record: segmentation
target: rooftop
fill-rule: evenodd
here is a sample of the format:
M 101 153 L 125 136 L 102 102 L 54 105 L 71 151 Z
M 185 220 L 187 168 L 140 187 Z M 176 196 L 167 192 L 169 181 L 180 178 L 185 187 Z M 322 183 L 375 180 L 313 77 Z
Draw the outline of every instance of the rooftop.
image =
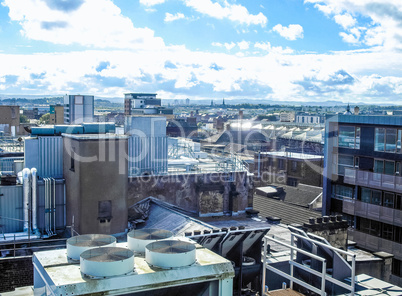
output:
M 196 262 L 192 265 L 179 268 L 169 269 L 163 269 L 149 264 L 144 257 L 137 254 L 134 257 L 134 271 L 125 275 L 102 278 L 92 278 L 82 274 L 80 268 L 80 264 L 68 260 L 66 249 L 59 250 L 38 252 L 34 254 L 33 261 L 37 269 L 45 279 L 52 292 L 58 295 L 67 295 L 73 292 L 76 295 L 91 294 L 105 292 L 123 294 L 157 289 L 206 281 L 210 281 L 222 279 L 235 276 L 234 274 L 231 262 L 211 251 L 201 246 L 197 246 L 196 251 Z M 127 243 L 119 243 L 115 246 L 122 248 L 127 248 Z M 184 238 L 180 238 L 181 241 L 191 241 L 188 239 Z
M 316 160 L 325 158 L 321 155 L 318 155 L 302 153 L 291 152 L 283 151 L 276 151 L 274 152 L 261 152 L 261 155 L 270 155 L 280 157 L 284 157 L 292 159 L 311 160 Z
M 314 211 L 281 201 L 255 194 L 254 197 L 254 209 L 258 210 L 261 216 L 266 217 L 278 217 L 282 219 L 280 223 L 287 224 L 301 224 L 308 223 L 310 218 L 317 218 L 322 216 L 320 212 Z

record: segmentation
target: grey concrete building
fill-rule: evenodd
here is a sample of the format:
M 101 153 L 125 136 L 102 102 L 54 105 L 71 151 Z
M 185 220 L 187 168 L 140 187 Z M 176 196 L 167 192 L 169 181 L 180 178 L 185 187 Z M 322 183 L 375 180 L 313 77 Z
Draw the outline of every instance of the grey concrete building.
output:
M 63 173 L 66 181 L 67 225 L 74 225 L 74 229 L 80 234 L 96 233 L 107 234 L 124 232 L 127 227 L 127 212 L 128 172 L 126 156 L 127 156 L 128 137 L 123 135 L 100 134 L 88 135 L 80 135 L 64 134 L 63 157 L 64 166 Z
M 79 124 L 85 122 L 93 122 L 94 114 L 94 96 L 82 95 L 64 95 L 64 123 L 69 124 Z

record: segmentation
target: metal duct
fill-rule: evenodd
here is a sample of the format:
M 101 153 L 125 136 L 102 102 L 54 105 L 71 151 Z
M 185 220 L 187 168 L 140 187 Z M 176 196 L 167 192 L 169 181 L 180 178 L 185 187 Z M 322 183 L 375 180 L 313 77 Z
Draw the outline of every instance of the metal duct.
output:
M 23 217 L 24 225 L 23 230 L 24 232 L 28 232 L 29 228 L 29 204 L 30 177 L 31 173 L 29 169 L 24 167 L 23 172 Z
M 38 228 L 37 230 L 37 172 L 36 168 L 32 168 L 31 171 L 32 181 L 31 185 L 32 191 L 32 202 L 31 206 L 32 210 L 32 230 L 33 232 L 37 232 Z

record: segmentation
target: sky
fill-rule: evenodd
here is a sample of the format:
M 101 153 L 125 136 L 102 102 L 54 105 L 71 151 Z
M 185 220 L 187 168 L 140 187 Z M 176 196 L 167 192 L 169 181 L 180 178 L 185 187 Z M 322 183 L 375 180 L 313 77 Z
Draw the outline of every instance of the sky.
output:
M 310 102 L 335 101 L 347 103 L 402 104 L 402 1 L 397 0 L 19 0 L 0 0 L 0 95 L 47 95 L 86 94 L 101 97 L 123 97 L 126 92 L 157 93 L 161 99 L 226 100 L 234 99 L 249 102 L 253 100 L 293 102 Z

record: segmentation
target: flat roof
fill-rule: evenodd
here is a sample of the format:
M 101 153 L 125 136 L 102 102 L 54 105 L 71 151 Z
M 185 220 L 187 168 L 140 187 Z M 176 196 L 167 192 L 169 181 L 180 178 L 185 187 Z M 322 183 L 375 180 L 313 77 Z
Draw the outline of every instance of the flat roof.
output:
M 289 158 L 294 159 L 323 159 L 324 157 L 323 155 L 319 155 L 302 153 L 293 152 L 281 151 L 275 151 L 271 152 L 261 152 L 261 155 L 271 155 L 276 156 Z
M 63 133 L 62 136 L 66 138 L 69 138 L 77 140 L 108 140 L 113 139 L 118 140 L 127 139 L 130 137 L 129 136 L 118 134 L 69 134 Z

